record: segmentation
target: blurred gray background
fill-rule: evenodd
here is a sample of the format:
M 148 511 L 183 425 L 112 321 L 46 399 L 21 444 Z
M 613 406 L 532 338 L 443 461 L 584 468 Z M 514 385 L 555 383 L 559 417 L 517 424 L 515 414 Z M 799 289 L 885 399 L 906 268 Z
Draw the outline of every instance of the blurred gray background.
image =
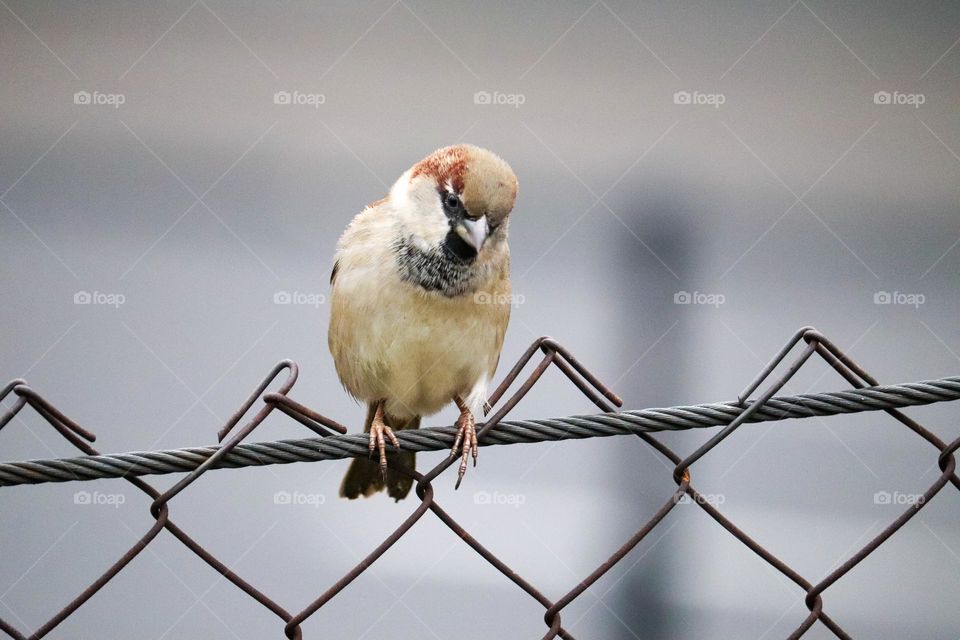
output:
M 334 243 L 349 219 L 427 152 L 460 140 L 492 148 L 512 163 L 522 185 L 511 228 L 515 308 L 500 373 L 539 335 L 555 336 L 636 408 L 732 399 L 797 327 L 814 324 L 883 382 L 929 379 L 960 372 L 960 120 L 960 5 L 952 2 L 511 2 L 229 3 L 210 0 L 161 3 L 53 3 L 0 0 L 0 323 L 0 378 L 21 377 L 99 437 L 96 446 L 108 452 L 205 445 L 276 361 L 289 356 L 302 366 L 292 397 L 359 430 L 364 411 L 342 392 L 326 347 L 327 305 L 274 304 L 277 292 L 325 296 Z M 815 583 L 893 520 L 903 506 L 875 504 L 875 492 L 920 493 L 936 478 L 936 450 L 883 414 L 745 426 L 694 467 L 695 483 L 736 523 Z M 485 449 L 458 493 L 449 474 L 436 481 L 437 499 L 480 540 L 551 597 L 559 597 L 599 564 L 666 500 L 674 486 L 662 459 L 635 437 Z M 220 558 L 290 610 L 300 610 L 365 555 L 416 506 L 379 497 L 350 504 L 335 497 L 345 462 L 211 472 L 172 502 L 171 517 Z M 692 505 L 681 505 L 620 564 L 563 612 L 564 625 L 579 638 L 783 638 L 806 616 L 802 593 Z M 306 638 L 531 638 L 543 635 L 542 609 L 428 513 L 393 549 L 303 626 Z M 101 481 L 0 490 L 0 616 L 24 631 L 33 630 L 97 576 L 151 524 L 147 498 L 123 482 Z M 826 610 L 856 638 L 956 638 L 960 632 L 960 495 L 949 486 L 893 539 L 825 593 Z M 279 622 L 165 533 L 49 638 L 282 638 Z M 0 458 L 13 460 L 74 455 L 70 446 L 29 410 L 0 432 Z M 560 416 L 593 408 L 555 371 L 516 410 L 515 416 Z M 956 404 L 908 411 L 948 441 L 959 435 Z M 812 360 L 786 391 L 834 390 L 845 384 L 821 362 Z M 276 413 L 252 436 L 258 441 L 308 435 L 302 427 Z M 711 434 L 698 432 L 663 436 L 680 453 L 689 453 Z M 478 492 L 500 492 L 521 505 L 476 504 Z M 280 491 L 309 496 L 311 504 L 275 504 Z M 76 504 L 80 490 L 98 492 L 100 504 Z M 425 424 L 450 424 L 449 409 Z M 819 625 L 807 637 L 833 637 Z M 441 460 L 421 454 L 421 468 Z M 167 488 L 175 476 L 149 480 Z

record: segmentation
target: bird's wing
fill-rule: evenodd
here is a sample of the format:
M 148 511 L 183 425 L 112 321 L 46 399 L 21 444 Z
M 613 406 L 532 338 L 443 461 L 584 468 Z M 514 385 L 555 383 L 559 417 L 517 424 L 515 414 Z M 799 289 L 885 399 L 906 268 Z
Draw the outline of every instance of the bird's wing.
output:
M 497 307 L 494 319 L 496 330 L 495 355 L 487 379 L 492 380 L 497 368 L 501 354 L 506 331 L 509 321 L 512 307 L 510 295 L 512 290 L 509 275 L 509 254 L 503 269 L 494 286 L 495 295 L 502 296 L 494 299 L 507 301 Z
M 337 274 L 339 267 L 339 259 L 335 260 L 331 273 L 329 282 L 332 287 L 334 285 Z

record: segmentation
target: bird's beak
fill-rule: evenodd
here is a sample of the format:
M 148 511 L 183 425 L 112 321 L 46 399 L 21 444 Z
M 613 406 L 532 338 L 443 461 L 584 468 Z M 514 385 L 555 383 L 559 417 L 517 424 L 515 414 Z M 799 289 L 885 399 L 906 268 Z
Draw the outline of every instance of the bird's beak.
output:
M 461 223 L 457 228 L 458 235 L 479 253 L 488 235 L 488 224 L 486 216 L 482 216 L 476 220 L 464 218 Z

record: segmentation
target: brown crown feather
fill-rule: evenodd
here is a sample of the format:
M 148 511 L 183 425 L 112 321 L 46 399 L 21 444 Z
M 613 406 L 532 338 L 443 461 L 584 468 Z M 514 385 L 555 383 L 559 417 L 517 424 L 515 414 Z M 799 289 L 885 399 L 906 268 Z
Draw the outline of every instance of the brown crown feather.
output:
M 487 215 L 493 224 L 499 224 L 512 210 L 517 193 L 517 179 L 508 164 L 495 154 L 487 150 L 470 145 L 456 145 L 437 150 L 413 166 L 411 178 L 422 176 L 431 178 L 440 190 L 449 183 L 457 193 L 461 194 L 465 206 L 470 214 L 477 217 Z
M 465 175 L 467 171 L 468 151 L 465 145 L 456 145 L 437 150 L 416 164 L 413 168 L 411 179 L 422 175 L 432 178 L 439 187 L 445 186 L 447 182 L 451 183 L 455 191 L 459 193 L 463 191 Z

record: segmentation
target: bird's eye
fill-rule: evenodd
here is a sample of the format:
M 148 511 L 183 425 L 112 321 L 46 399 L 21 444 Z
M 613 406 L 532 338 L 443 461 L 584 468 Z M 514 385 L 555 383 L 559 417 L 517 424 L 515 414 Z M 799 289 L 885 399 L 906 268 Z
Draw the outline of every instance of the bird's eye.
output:
M 448 193 L 445 197 L 445 203 L 447 207 L 451 209 L 457 209 L 460 205 L 460 200 L 456 195 L 452 193 Z

